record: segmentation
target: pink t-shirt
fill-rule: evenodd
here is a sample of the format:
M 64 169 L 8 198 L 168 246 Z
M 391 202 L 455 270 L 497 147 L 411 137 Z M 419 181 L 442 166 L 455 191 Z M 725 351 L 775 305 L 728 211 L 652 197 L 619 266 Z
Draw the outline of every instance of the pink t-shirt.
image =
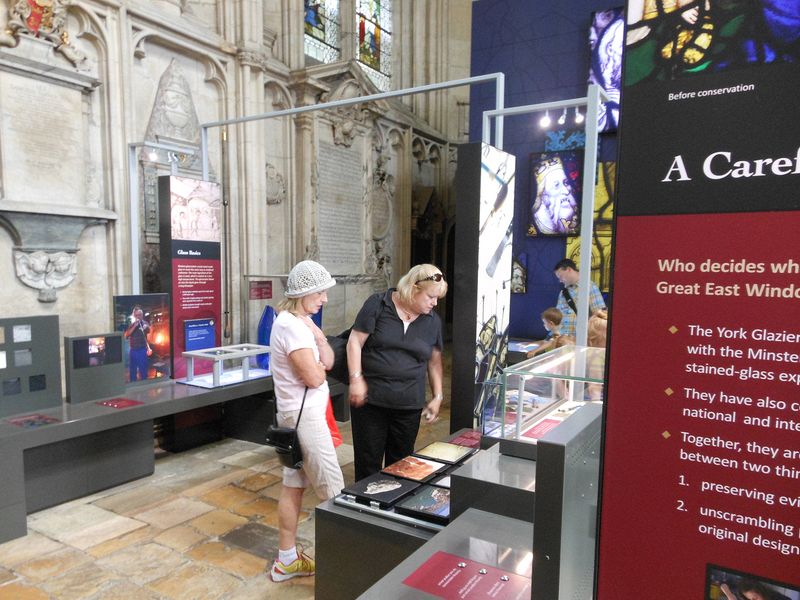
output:
M 288 311 L 284 310 L 279 313 L 273 324 L 270 339 L 270 368 L 272 373 L 277 404 L 277 410 L 282 411 L 300 410 L 305 385 L 293 370 L 288 354 L 296 350 L 306 348 L 312 349 L 315 360 L 319 361 L 319 352 L 312 332 L 299 318 Z M 322 385 L 316 388 L 309 388 L 304 407 L 325 406 L 329 398 L 329 387 L 326 380 Z

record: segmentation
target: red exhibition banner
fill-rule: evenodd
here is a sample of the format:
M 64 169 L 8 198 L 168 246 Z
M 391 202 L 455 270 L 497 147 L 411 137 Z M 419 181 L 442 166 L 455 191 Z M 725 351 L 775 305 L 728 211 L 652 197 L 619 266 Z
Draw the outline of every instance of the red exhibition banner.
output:
M 220 184 L 177 176 L 161 176 L 159 180 L 159 191 L 161 262 L 160 271 L 162 289 L 170 292 L 172 308 L 173 378 L 186 377 L 186 361 L 181 354 L 188 349 L 197 350 L 221 345 L 221 250 L 220 245 L 221 193 Z M 210 372 L 213 367 L 211 361 L 197 361 L 195 365 L 195 374 Z
M 800 261 L 797 238 L 800 227 L 800 127 L 796 97 L 800 84 L 800 5 L 796 2 L 710 2 L 662 3 L 653 12 L 643 2 L 628 2 L 616 210 L 614 264 L 604 427 L 597 588 L 598 600 L 662 595 L 709 600 L 800 600 Z
M 713 228 L 695 215 L 619 218 L 617 225 L 618 244 L 625 248 L 660 248 L 662 252 L 617 252 L 614 315 L 619 325 L 611 337 L 609 380 L 614 387 L 608 402 L 600 557 L 600 598 L 624 597 L 625 590 L 667 584 L 678 597 L 704 598 L 708 565 L 719 565 L 758 578 L 797 584 L 800 548 L 800 325 L 786 321 L 786 314 L 800 299 L 800 264 L 779 234 L 800 231 L 800 213 L 715 214 Z M 741 240 L 760 240 L 744 246 Z M 625 572 L 624 580 L 611 575 Z

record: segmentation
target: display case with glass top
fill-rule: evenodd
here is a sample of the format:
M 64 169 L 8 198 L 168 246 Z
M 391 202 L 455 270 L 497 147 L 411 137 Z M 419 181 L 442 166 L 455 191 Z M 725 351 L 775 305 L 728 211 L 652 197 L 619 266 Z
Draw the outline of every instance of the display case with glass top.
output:
M 500 375 L 483 383 L 476 411 L 483 436 L 500 439 L 500 451 L 504 454 L 525 458 L 536 459 L 536 442 L 587 402 L 602 401 L 605 364 L 605 350 L 600 348 L 577 346 L 564 346 L 505 368 Z

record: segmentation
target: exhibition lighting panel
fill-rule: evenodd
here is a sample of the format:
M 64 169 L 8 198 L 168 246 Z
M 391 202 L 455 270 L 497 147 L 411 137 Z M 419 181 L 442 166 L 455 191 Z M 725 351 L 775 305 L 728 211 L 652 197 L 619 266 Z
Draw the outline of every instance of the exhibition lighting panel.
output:
M 587 402 L 602 401 L 605 364 L 605 349 L 579 346 L 565 346 L 505 368 L 500 375 L 484 383 L 481 392 L 479 415 L 482 435 L 501 440 L 500 453 L 535 459 L 537 441 Z

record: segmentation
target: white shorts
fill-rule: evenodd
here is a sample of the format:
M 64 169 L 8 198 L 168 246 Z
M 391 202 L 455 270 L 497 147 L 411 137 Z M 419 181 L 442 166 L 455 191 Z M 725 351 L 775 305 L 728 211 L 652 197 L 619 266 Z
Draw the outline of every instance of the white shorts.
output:
M 292 488 L 306 488 L 310 483 L 319 498 L 325 500 L 332 498 L 339 494 L 344 486 L 343 475 L 337 459 L 330 431 L 326 421 L 326 405 L 316 407 L 304 407 L 298 431 L 303 458 L 303 469 L 283 468 L 283 485 Z M 294 427 L 299 410 L 277 412 L 277 424 L 283 427 Z

